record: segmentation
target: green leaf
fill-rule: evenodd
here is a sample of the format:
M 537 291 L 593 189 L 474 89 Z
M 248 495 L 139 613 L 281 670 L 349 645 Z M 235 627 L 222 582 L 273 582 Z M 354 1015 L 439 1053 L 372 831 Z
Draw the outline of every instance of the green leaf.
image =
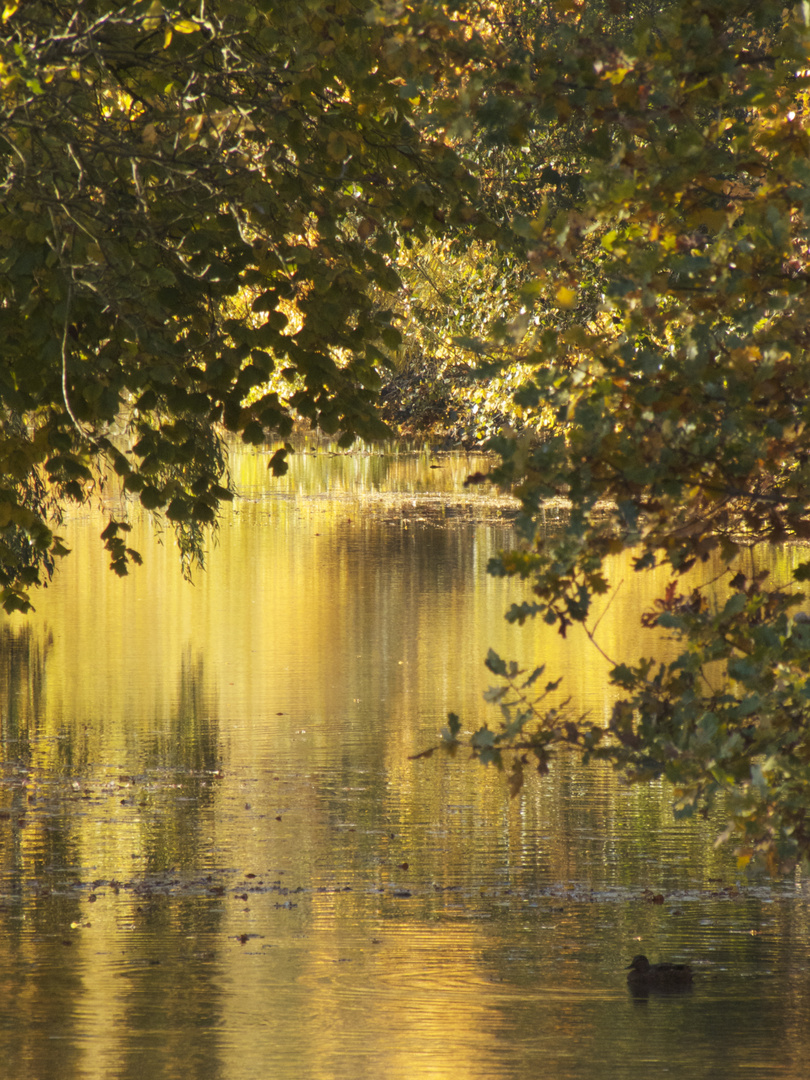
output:
M 491 731 L 488 727 L 484 726 L 474 733 L 471 739 L 471 746 L 481 749 L 486 748 L 491 748 L 495 745 L 496 739 L 495 733 Z
M 535 668 L 522 685 L 522 689 L 526 689 L 532 686 L 536 681 L 545 671 L 545 665 L 540 666 Z
M 506 663 L 498 655 L 494 650 L 489 649 L 485 661 L 486 667 L 494 674 L 499 676 L 506 677 L 507 673 Z

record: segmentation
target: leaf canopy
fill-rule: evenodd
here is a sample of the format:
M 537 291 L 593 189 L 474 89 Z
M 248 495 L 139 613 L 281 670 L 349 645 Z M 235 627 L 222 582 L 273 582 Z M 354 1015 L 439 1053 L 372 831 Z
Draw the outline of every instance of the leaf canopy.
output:
M 476 185 L 450 146 L 417 122 L 416 109 L 433 65 L 453 52 L 458 29 L 438 7 L 423 6 L 417 30 L 404 16 L 391 26 L 371 0 L 311 4 L 274 0 L 270 3 L 134 4 L 35 2 L 6 6 L 0 48 L 0 330 L 5 345 L 0 370 L 0 584 L 6 610 L 29 606 L 27 591 L 61 550 L 50 526 L 65 500 L 83 500 L 100 469 L 112 469 L 149 510 L 167 512 L 189 557 L 200 553 L 201 528 L 212 522 L 227 490 L 221 432 L 238 433 L 247 444 L 288 435 L 299 419 L 350 441 L 388 433 L 376 414 L 377 368 L 396 338 L 390 311 L 375 301 L 375 292 L 397 290 L 400 281 L 390 254 L 402 229 L 419 238 L 458 215 Z M 285 470 L 284 452 L 273 457 L 273 471 Z M 125 572 L 126 551 L 112 565 Z

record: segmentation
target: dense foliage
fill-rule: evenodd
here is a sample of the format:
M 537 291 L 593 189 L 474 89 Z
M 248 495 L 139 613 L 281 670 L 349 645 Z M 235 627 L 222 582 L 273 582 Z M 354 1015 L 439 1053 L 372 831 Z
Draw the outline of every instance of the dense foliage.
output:
M 493 561 L 492 573 L 525 578 L 533 596 L 508 614 L 516 622 L 539 616 L 565 636 L 586 633 L 598 648 L 593 599 L 609 595 L 608 557 L 629 550 L 638 573 L 669 567 L 673 582 L 642 623 L 678 636 L 683 648 L 675 662 L 642 661 L 611 658 L 616 702 L 609 717 L 574 718 L 547 705 L 558 684 L 490 654 L 502 724 L 471 736 L 474 755 L 510 768 L 511 788 L 519 792 L 529 760 L 545 771 L 557 745 L 612 760 L 630 780 L 663 775 L 676 786 L 679 813 L 705 812 L 725 793 L 731 837 L 742 857 L 783 866 L 810 851 L 810 625 L 798 610 L 810 564 L 800 563 L 791 580 L 772 582 L 759 571 L 751 549 L 810 538 L 810 418 L 807 401 L 810 252 L 810 4 L 744 0 L 563 0 L 411 5 L 355 0 L 112 4 L 6 3 L 0 37 L 0 298 L 0 583 L 5 610 L 20 609 L 63 549 L 54 529 L 66 500 L 86 500 L 112 469 L 127 492 L 175 524 L 188 559 L 230 492 L 221 433 L 235 432 L 248 444 L 288 433 L 299 418 L 349 442 L 383 434 L 376 401 L 385 365 L 415 369 L 421 394 L 456 376 L 481 420 L 475 438 L 508 420 L 492 443 L 502 459 L 490 478 L 520 497 L 519 546 Z M 112 518 L 102 537 L 120 574 L 127 570 L 126 523 Z M 569 501 L 567 525 L 552 536 L 542 530 L 543 504 L 550 498 Z M 681 574 L 702 563 L 723 587 L 684 587 Z M 461 721 L 451 716 L 442 745 L 458 748 Z
M 237 432 L 247 444 L 287 435 L 298 418 L 350 441 L 386 433 L 374 407 L 381 363 L 401 342 L 389 306 L 376 299 L 400 288 L 392 257 L 397 229 L 419 238 L 469 212 L 462 200 L 475 187 L 451 148 L 414 124 L 414 109 L 435 65 L 454 56 L 456 25 L 424 4 L 417 28 L 401 17 L 392 26 L 370 1 L 165 4 L 88 3 L 32 2 L 5 5 L 0 41 L 0 330 L 0 583 L 5 610 L 27 608 L 27 590 L 64 550 L 52 529 L 65 500 L 83 500 L 111 468 L 147 509 L 162 512 L 176 527 L 186 556 L 200 555 L 201 528 L 214 522 L 219 502 L 230 495 L 219 432 Z M 126 523 L 112 519 L 103 537 L 119 574 L 137 554 L 126 546 Z M 272 460 L 275 472 L 285 469 L 283 449 Z
M 683 652 L 670 664 L 650 658 L 634 665 L 614 656 L 610 678 L 619 695 L 605 728 L 601 716 L 576 721 L 543 703 L 555 686 L 540 669 L 529 675 L 491 653 L 487 663 L 500 682 L 488 695 L 504 710 L 500 728 L 483 727 L 471 738 L 475 755 L 502 765 L 509 747 L 513 791 L 521 789 L 524 765 L 533 758 L 542 772 L 558 743 L 612 760 L 630 780 L 663 775 L 675 784 L 680 814 L 707 810 L 725 792 L 731 837 L 744 861 L 755 858 L 776 868 L 810 852 L 810 634 L 796 583 L 810 578 L 810 563 L 801 563 L 792 580 L 770 582 L 751 557 L 752 547 L 810 538 L 810 341 L 810 167 L 808 129 L 810 5 L 730 0 L 685 0 L 658 4 L 567 5 L 567 12 L 509 43 L 513 75 L 482 82 L 482 113 L 508 125 L 511 139 L 545 146 L 548 158 L 534 162 L 539 186 L 548 188 L 539 208 L 514 216 L 514 227 L 526 237 L 532 278 L 522 291 L 531 332 L 530 375 L 515 395 L 528 427 L 495 440 L 503 461 L 493 477 L 521 498 L 520 547 L 495 559 L 490 572 L 528 579 L 533 597 L 507 615 L 516 622 L 539 616 L 566 636 L 581 626 L 594 642 L 594 599 L 610 591 L 605 560 L 614 553 L 631 550 L 637 572 L 668 565 L 673 582 L 642 623 L 677 636 Z M 570 499 L 569 524 L 551 537 L 540 527 L 544 500 Z M 679 575 L 701 562 L 726 584 L 682 589 Z M 453 750 L 459 741 L 460 721 L 452 716 L 443 740 Z M 502 341 L 516 328 L 504 323 Z

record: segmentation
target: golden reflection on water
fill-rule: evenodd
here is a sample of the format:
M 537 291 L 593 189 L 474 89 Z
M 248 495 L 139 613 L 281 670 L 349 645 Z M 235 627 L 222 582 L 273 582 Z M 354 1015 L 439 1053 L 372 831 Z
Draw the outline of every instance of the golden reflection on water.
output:
M 30 620 L 9 619 L 0 627 L 3 758 L 0 780 L 0 980 L 6 1009 L 0 1021 L 0 1049 L 20 1080 L 170 1077 L 234 1080 L 256 1077 L 624 1077 L 642 1060 L 658 1071 L 678 1056 L 690 1078 L 730 1075 L 800 1077 L 808 1049 L 807 910 L 801 883 L 751 886 L 712 847 L 712 824 L 673 822 L 664 786 L 624 790 L 606 769 L 581 770 L 565 758 L 511 803 L 500 776 L 438 757 L 414 764 L 407 756 L 431 743 L 450 708 L 475 725 L 485 718 L 483 657 L 489 647 L 564 677 L 573 710 L 603 717 L 612 702 L 605 659 L 582 638 L 564 641 L 541 624 L 509 628 L 501 613 L 520 590 L 483 573 L 491 552 L 511 542 L 508 501 L 489 501 L 461 483 L 481 463 L 462 457 L 318 454 L 300 456 L 282 482 L 267 479 L 266 453 L 236 460 L 242 497 L 224 519 L 205 574 L 184 583 L 170 535 L 157 542 L 148 519 L 133 520 L 132 544 L 145 554 L 146 566 L 121 582 L 108 571 L 95 541 L 104 521 L 95 511 L 67 522 L 72 553 Z M 647 649 L 638 618 L 667 584 L 617 564 L 611 573 L 615 592 L 598 625 L 599 645 L 625 659 Z M 621 970 L 635 952 L 696 962 L 697 989 L 679 1002 L 632 1002 Z M 796 550 L 773 551 L 773 573 L 787 579 Z

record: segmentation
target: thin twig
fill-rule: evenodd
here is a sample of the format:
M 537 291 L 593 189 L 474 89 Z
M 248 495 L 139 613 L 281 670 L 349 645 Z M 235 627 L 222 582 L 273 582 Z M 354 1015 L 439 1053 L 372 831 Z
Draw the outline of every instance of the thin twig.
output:
M 592 633 L 595 635 L 600 622 L 609 609 L 619 590 L 624 582 L 623 578 L 617 585 L 603 611 L 597 620 L 593 628 Z
M 618 666 L 616 661 L 605 652 L 605 651 L 598 643 L 595 639 L 593 632 L 586 627 L 584 627 L 586 634 L 593 645 L 606 661 L 615 667 Z

